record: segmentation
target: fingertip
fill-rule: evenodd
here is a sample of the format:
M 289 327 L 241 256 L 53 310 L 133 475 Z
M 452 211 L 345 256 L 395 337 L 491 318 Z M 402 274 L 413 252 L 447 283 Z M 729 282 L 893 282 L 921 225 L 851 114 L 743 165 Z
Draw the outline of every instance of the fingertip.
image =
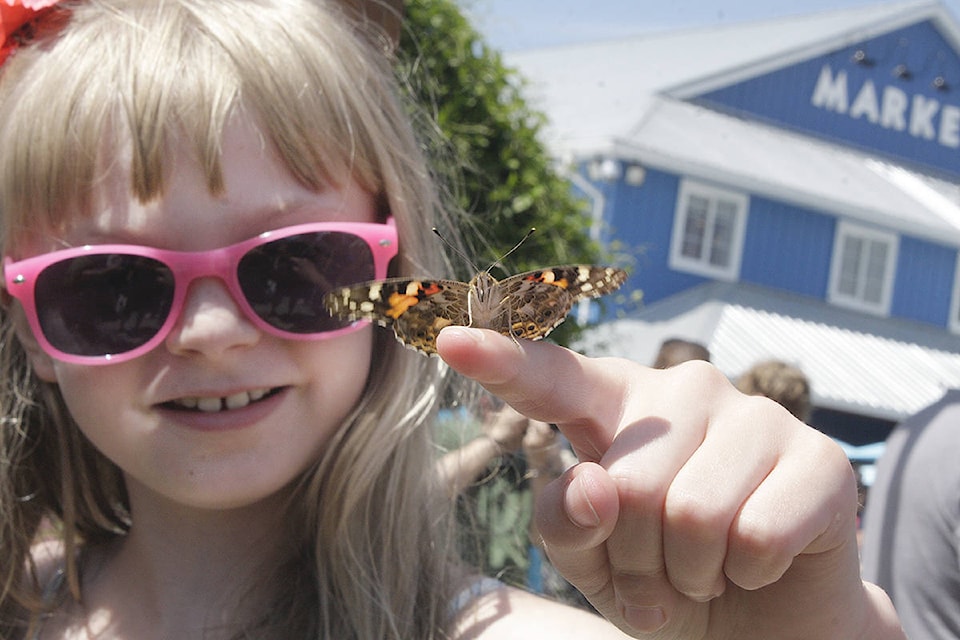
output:
M 484 339 L 484 332 L 470 327 L 455 325 L 443 328 L 437 336 L 436 343 L 438 352 L 455 351 L 464 348 L 473 348 L 482 343 Z
M 503 384 L 516 374 L 516 367 L 509 358 L 504 358 L 508 353 L 501 342 L 509 339 L 493 331 L 461 326 L 448 326 L 441 330 L 436 339 L 437 354 L 453 369 L 486 385 Z M 511 343 L 510 347 L 517 350 L 516 345 Z
M 564 497 L 564 504 L 566 515 L 575 525 L 586 529 L 598 527 L 603 521 L 600 510 L 603 504 L 604 488 L 600 474 L 593 473 L 585 464 L 585 468 L 575 475 L 569 484 Z

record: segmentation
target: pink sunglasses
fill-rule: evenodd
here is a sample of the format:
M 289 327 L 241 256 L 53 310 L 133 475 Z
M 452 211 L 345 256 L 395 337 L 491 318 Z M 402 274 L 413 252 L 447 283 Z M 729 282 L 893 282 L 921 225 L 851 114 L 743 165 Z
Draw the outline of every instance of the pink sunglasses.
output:
M 386 223 L 314 223 L 281 228 L 227 247 L 202 252 L 180 252 L 135 245 L 92 245 L 56 251 L 15 262 L 8 258 L 4 261 L 4 278 L 7 291 L 22 304 L 33 333 L 46 354 L 65 362 L 90 365 L 125 362 L 152 350 L 166 338 L 181 313 L 190 283 L 201 277 L 221 278 L 250 321 L 266 333 L 290 339 L 311 340 L 332 338 L 355 330 L 364 324 L 332 318 L 322 303 L 323 296 L 336 288 L 386 277 L 390 260 L 397 255 L 397 233 L 392 218 Z

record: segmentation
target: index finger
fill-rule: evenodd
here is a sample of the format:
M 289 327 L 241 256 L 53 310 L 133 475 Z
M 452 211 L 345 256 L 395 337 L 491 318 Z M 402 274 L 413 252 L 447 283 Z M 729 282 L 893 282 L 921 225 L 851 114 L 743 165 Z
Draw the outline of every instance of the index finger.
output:
M 612 368 L 607 360 L 587 358 L 565 348 L 544 342 L 518 341 L 489 330 L 453 326 L 442 329 L 437 339 L 437 352 L 453 369 L 477 382 L 531 419 L 557 424 L 583 459 L 599 460 L 612 442 L 622 415 L 624 400 L 627 396 L 631 377 L 623 374 L 623 362 Z

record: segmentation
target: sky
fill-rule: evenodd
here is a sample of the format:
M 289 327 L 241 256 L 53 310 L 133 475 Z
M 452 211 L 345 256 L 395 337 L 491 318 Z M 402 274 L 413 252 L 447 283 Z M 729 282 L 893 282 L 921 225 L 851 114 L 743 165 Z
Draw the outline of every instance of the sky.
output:
M 878 4 L 877 0 L 458 0 L 458 4 L 465 10 L 489 44 L 503 51 L 514 51 L 558 45 L 620 38 L 648 31 L 727 24 L 837 9 Z M 959 22 L 960 18 L 960 0 L 941 0 Z

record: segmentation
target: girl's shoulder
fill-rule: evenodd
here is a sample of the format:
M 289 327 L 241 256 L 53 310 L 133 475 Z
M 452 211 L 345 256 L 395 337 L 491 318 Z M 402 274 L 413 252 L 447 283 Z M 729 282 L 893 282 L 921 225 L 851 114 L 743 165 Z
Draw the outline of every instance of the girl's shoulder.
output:
M 63 588 L 65 577 L 65 554 L 63 545 L 57 540 L 44 540 L 31 546 L 29 554 L 29 561 L 32 567 L 32 573 L 28 572 L 26 580 L 36 581 L 24 586 L 30 590 L 37 589 L 39 598 L 45 606 L 53 606 Z M 39 616 L 32 621 L 30 635 L 24 636 L 25 640 L 35 640 L 39 638 L 45 624 L 44 619 L 47 615 L 36 611 L 33 615 Z
M 30 555 L 39 577 L 42 585 L 45 582 L 44 577 L 50 577 L 64 568 L 65 564 L 65 550 L 62 541 L 55 539 L 45 539 L 32 545 L 30 549 Z
M 31 547 L 30 554 L 36 575 L 37 582 L 41 589 L 44 601 L 50 602 L 59 591 L 63 583 L 66 565 L 66 557 L 64 547 L 61 541 L 51 539 L 38 542 Z
M 526 640 L 541 638 L 579 640 L 586 638 L 593 640 L 622 640 L 628 637 L 599 615 L 563 604 L 523 590 L 500 584 L 497 588 L 486 589 L 484 593 L 470 602 L 461 612 L 456 621 L 453 637 L 459 640 L 508 640 L 514 638 Z

